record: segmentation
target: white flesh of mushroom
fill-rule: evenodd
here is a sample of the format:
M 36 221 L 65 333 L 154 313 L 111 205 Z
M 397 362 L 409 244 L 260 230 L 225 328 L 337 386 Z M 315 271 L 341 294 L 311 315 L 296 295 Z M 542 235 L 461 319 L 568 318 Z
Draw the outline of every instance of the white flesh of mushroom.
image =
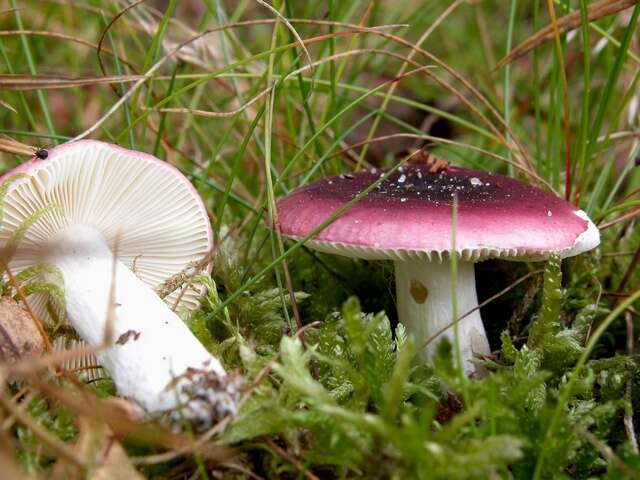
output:
M 203 401 L 205 396 L 212 406 L 234 413 L 236 404 L 232 401 L 234 393 L 219 389 L 218 380 L 226 375 L 219 361 L 208 352 L 179 317 L 146 285 L 128 268 L 116 259 L 100 233 L 92 228 L 76 225 L 60 232 L 44 245 L 42 260 L 57 267 L 63 275 L 67 314 L 70 322 L 82 338 L 91 345 L 100 346 L 105 342 L 105 332 L 108 328 L 112 332 L 106 340 L 108 347 L 97 352 L 98 360 L 110 373 L 120 394 L 132 400 L 149 413 L 158 413 L 184 406 L 185 417 L 202 420 L 211 415 Z M 193 382 L 194 375 L 203 381 L 197 398 L 192 399 L 182 388 Z M 211 379 L 216 388 L 206 389 L 208 373 L 212 374 Z M 113 287 L 113 303 L 110 309 L 110 294 Z M 183 376 L 190 369 L 193 369 L 191 377 Z
M 454 317 L 452 298 L 452 285 L 451 268 L 450 263 L 426 260 L 394 261 L 397 293 L 397 304 L 399 320 L 415 338 L 417 351 L 422 360 L 428 361 L 432 358 L 438 343 L 445 337 L 455 344 L 453 321 Z M 473 262 L 459 261 L 457 267 L 457 317 L 474 310 L 458 322 L 458 339 L 463 367 L 466 374 L 479 371 L 473 361 L 478 355 L 486 355 L 490 353 L 489 345 L 478 307 Z

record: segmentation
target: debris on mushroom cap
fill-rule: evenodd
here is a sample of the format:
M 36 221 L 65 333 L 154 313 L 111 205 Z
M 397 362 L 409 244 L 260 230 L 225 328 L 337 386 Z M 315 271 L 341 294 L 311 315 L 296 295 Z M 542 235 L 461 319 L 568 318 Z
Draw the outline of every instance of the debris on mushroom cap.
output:
M 442 258 L 451 247 L 451 221 L 454 198 L 458 199 L 458 219 L 456 235 L 459 255 L 464 259 L 479 260 L 487 258 L 542 259 L 557 250 L 567 257 L 595 247 L 600 242 L 597 229 L 584 213 L 553 194 L 510 178 L 476 170 L 453 167 L 432 174 L 429 165 L 407 165 L 396 171 L 309 242 L 315 248 L 345 255 L 373 259 Z M 303 237 L 326 220 L 342 206 L 380 178 L 379 173 L 363 172 L 351 174 L 348 181 L 340 177 L 329 177 L 296 190 L 278 202 L 280 226 L 284 235 L 296 238 Z
M 449 168 L 449 162 L 439 157 L 424 150 L 417 151 L 416 149 L 406 149 L 406 154 L 410 156 L 407 162 L 411 165 L 426 166 L 429 173 L 438 173 L 445 171 Z

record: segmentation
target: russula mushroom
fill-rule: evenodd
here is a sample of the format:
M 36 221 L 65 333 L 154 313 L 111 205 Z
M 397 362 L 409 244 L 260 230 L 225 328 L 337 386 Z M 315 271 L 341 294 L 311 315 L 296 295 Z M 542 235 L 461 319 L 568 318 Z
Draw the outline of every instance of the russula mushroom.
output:
M 189 309 L 197 306 L 198 291 L 190 288 L 183 292 L 179 288 L 162 300 L 154 290 L 173 276 L 189 268 L 206 269 L 198 265 L 212 248 L 212 233 L 205 208 L 196 190 L 176 168 L 152 156 L 96 141 L 89 140 L 68 143 L 50 150 L 46 160 L 35 158 L 5 175 L 3 179 L 22 173 L 10 185 L 4 200 L 4 216 L 0 233 L 0 244 L 7 248 L 13 232 L 36 214 L 40 215 L 28 229 L 11 258 L 9 266 L 14 273 L 34 265 L 45 264 L 54 266 L 62 275 L 67 318 L 82 339 L 95 346 L 109 345 L 97 351 L 97 358 L 111 375 L 119 394 L 133 401 L 150 415 L 180 409 L 186 418 L 205 424 L 236 410 L 237 392 L 236 381 L 226 373 L 219 361 L 208 352 L 171 308 L 178 301 Z M 31 297 L 32 307 L 43 321 L 49 318 L 46 297 L 40 294 Z
M 479 312 L 473 262 L 491 258 L 526 261 L 543 260 L 556 251 L 563 257 L 573 256 L 599 245 L 599 231 L 585 213 L 552 194 L 510 178 L 470 169 L 417 164 L 400 167 L 375 188 L 306 243 L 309 247 L 328 253 L 373 260 L 394 260 L 399 320 L 414 337 L 419 348 L 440 331 L 453 341 L 452 282 L 450 266 L 447 260 L 452 252 L 452 205 L 457 195 L 458 207 L 455 253 L 459 259 L 457 271 L 457 302 L 459 315 L 474 310 L 459 322 L 459 342 L 464 370 L 468 373 L 475 372 L 474 355 L 490 354 L 489 345 Z M 363 171 L 323 179 L 295 190 L 278 202 L 279 227 L 283 235 L 295 239 L 303 238 L 323 223 L 340 208 L 384 175 L 381 171 Z M 418 353 L 425 361 L 433 354 L 437 341 L 432 341 Z

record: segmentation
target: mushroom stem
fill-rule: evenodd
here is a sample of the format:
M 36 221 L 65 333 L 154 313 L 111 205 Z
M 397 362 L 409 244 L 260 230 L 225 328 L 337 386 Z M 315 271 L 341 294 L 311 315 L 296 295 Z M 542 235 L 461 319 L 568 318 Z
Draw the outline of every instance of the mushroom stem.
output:
M 453 323 L 452 296 L 452 280 L 450 266 L 447 262 L 433 262 L 426 260 L 412 260 L 410 261 L 395 261 L 395 272 L 399 321 L 404 324 L 408 332 L 414 336 L 421 360 L 428 360 L 434 355 L 438 341 L 446 336 L 454 345 L 455 339 Z M 472 360 L 476 354 L 484 355 L 491 353 L 479 310 L 477 309 L 458 322 L 459 344 L 465 374 L 471 374 L 478 371 Z M 478 307 L 473 262 L 459 261 L 457 272 L 457 298 L 458 316 Z M 431 339 L 429 345 L 424 344 Z
M 42 251 L 42 260 L 56 266 L 63 276 L 67 315 L 70 322 L 82 338 L 91 345 L 105 347 L 97 353 L 98 359 L 111 375 L 120 395 L 129 398 L 151 415 L 182 407 L 182 414 L 201 423 L 208 423 L 227 414 L 235 412 L 237 392 L 219 361 L 208 352 L 179 317 L 146 285 L 128 268 L 114 257 L 102 234 L 93 228 L 73 224 L 59 233 L 46 243 Z M 114 290 L 113 308 L 109 308 L 112 285 Z M 111 331 L 109 338 L 105 338 L 105 329 Z

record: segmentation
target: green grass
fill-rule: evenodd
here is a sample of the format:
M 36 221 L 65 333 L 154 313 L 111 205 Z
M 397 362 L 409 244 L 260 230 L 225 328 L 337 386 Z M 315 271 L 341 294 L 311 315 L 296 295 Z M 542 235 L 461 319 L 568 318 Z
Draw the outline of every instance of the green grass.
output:
M 256 1 L 171 0 L 165 10 L 153 13 L 154 2 L 143 2 L 112 22 L 119 11 L 115 1 L 68 2 L 13 0 L 4 3 L 0 41 L 2 73 L 96 78 L 103 75 L 96 48 L 61 38 L 10 33 L 19 30 L 56 32 L 96 44 L 104 34 L 101 57 L 107 75 L 148 75 L 145 81 L 51 89 L 1 89 L 0 99 L 16 109 L 16 114 L 0 104 L 0 132 L 28 145 L 51 147 L 92 129 L 90 136 L 152 153 L 180 168 L 195 184 L 210 212 L 217 242 L 212 276 L 202 279 L 210 291 L 189 323 L 200 339 L 250 386 L 238 416 L 209 435 L 170 432 L 159 425 L 135 425 L 115 414 L 94 414 L 69 399 L 79 393 L 104 399 L 114 393 L 109 381 L 84 385 L 73 380 L 5 382 L 0 411 L 0 449 L 5 468 L 43 479 L 61 471 L 91 475 L 115 467 L 99 463 L 87 440 L 106 420 L 132 465 L 148 478 L 540 478 L 640 478 L 640 457 L 634 432 L 639 428 L 640 372 L 637 350 L 640 288 L 638 209 L 640 182 L 638 133 L 640 117 L 629 118 L 630 109 L 639 102 L 638 6 L 589 23 L 586 0 L 553 2 L 556 17 L 576 11 L 582 22 L 574 32 L 553 38 L 500 71 L 491 68 L 511 47 L 549 23 L 549 2 L 499 2 L 337 1 L 269 2 L 290 24 Z M 398 152 L 418 144 L 458 165 L 484 169 L 551 186 L 559 196 L 567 196 L 604 227 L 599 249 L 569 260 L 546 262 L 543 277 L 533 271 L 541 265 L 489 262 L 478 267 L 480 302 L 531 272 L 535 273 L 482 309 L 494 354 L 486 363 L 491 373 L 481 380 L 468 380 L 456 365 L 456 345 L 442 343 L 432 365 L 419 365 L 413 360 L 417 346 L 396 321 L 391 266 L 316 253 L 304 247 L 305 242 L 344 211 L 349 204 L 304 239 L 291 243 L 265 225 L 277 218 L 276 199 L 295 188 L 322 177 L 367 166 L 399 168 Z M 27 158 L 2 153 L 0 166 L 4 172 Z M 28 291 L 58 291 L 56 285 L 30 285 Z M 176 49 L 179 44 L 209 29 L 217 30 Z

